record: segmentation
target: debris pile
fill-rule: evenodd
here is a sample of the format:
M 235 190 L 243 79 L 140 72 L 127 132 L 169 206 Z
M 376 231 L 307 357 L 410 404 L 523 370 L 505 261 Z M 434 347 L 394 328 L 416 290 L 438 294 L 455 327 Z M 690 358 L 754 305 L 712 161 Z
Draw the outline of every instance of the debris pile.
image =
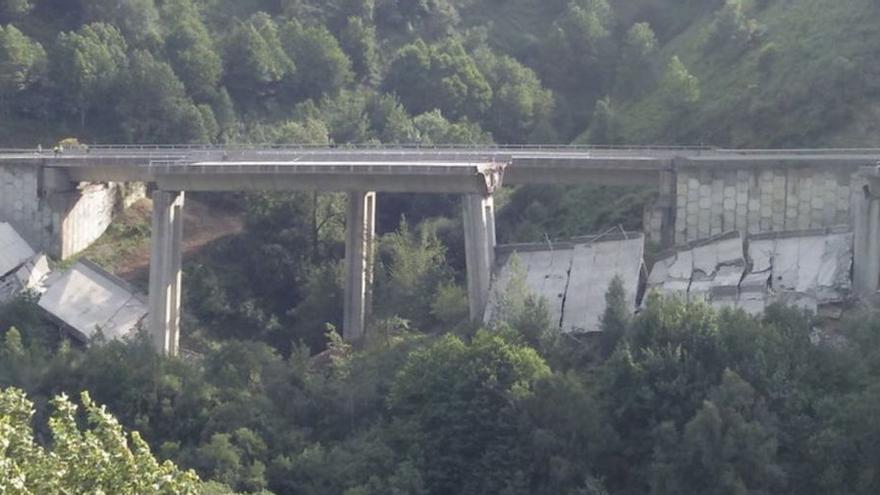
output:
M 63 270 L 52 271 L 47 257 L 34 251 L 8 223 L 0 223 L 0 303 L 9 301 L 24 291 L 33 291 L 38 297 L 38 304 L 52 320 L 56 322 L 81 341 L 88 341 L 100 331 L 107 339 L 121 338 L 136 329 L 148 314 L 147 302 L 124 282 L 87 260 L 82 260 Z
M 852 287 L 850 275 L 853 257 L 853 234 L 844 228 L 835 228 L 754 235 L 745 240 L 737 231 L 693 244 L 669 254 L 656 262 L 648 279 L 648 290 L 657 290 L 665 294 L 675 294 L 690 300 L 703 300 L 716 307 L 738 307 L 751 314 L 759 314 L 770 303 L 779 302 L 815 311 L 824 305 L 843 302 L 850 296 Z

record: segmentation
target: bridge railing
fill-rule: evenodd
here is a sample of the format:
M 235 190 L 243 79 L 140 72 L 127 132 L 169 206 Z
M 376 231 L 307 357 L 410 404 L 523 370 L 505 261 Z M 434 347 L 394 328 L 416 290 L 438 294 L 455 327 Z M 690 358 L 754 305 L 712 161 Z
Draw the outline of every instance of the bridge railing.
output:
M 197 151 L 201 150 L 218 151 L 293 150 L 386 150 L 390 151 L 399 150 L 556 150 L 586 151 L 599 150 L 625 151 L 630 150 L 711 150 L 715 148 L 704 146 L 640 145 L 623 146 L 619 145 L 577 145 L 555 144 L 511 144 L 501 145 L 468 143 L 458 144 L 421 144 L 417 143 L 389 144 L 368 143 L 323 145 L 297 144 L 278 144 L 264 143 L 262 144 L 227 144 L 223 145 L 183 144 L 133 144 L 125 145 L 103 144 L 89 145 L 90 150 L 109 151 Z

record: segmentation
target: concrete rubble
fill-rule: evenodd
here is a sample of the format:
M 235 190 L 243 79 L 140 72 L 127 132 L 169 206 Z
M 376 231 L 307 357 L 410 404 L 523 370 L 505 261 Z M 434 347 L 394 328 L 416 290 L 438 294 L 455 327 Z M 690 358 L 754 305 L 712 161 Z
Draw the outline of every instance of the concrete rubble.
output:
M 88 261 L 79 261 L 66 271 L 51 275 L 47 283 L 47 289 L 38 302 L 39 306 L 55 319 L 69 327 L 80 340 L 86 341 L 95 336 L 99 329 L 107 340 L 125 337 L 143 321 L 148 311 L 147 303 L 133 292 L 125 283 Z
M 725 307 L 739 308 L 751 314 L 759 314 L 769 303 L 780 302 L 816 311 L 823 305 L 843 302 L 849 297 L 852 290 L 850 273 L 853 259 L 853 234 L 845 228 L 835 228 L 754 235 L 745 240 L 737 231 L 691 245 L 669 254 L 656 262 L 648 279 L 648 290 L 657 290 L 665 294 L 675 294 L 691 300 L 702 300 L 718 308 Z
M 500 262 L 493 285 L 492 295 L 486 311 L 485 321 L 490 322 L 498 319 L 505 294 L 516 276 L 527 292 L 545 300 L 552 321 L 557 322 L 561 331 L 569 333 L 583 333 L 599 331 L 599 321 L 605 309 L 605 294 L 613 278 L 617 275 L 622 279 L 627 301 L 635 309 L 643 261 L 644 239 L 643 234 L 631 233 L 616 233 L 576 239 L 568 242 L 549 245 L 524 245 L 500 246 L 497 250 Z
M 47 257 L 41 253 L 36 253 L 9 224 L 0 223 L 0 303 L 9 301 L 25 291 L 33 291 L 38 297 L 38 304 L 52 320 L 56 322 L 81 341 L 87 341 L 95 335 L 99 328 L 107 340 L 124 337 L 137 328 L 147 315 L 147 305 L 143 298 L 125 283 L 87 260 L 83 260 L 64 270 L 52 271 Z

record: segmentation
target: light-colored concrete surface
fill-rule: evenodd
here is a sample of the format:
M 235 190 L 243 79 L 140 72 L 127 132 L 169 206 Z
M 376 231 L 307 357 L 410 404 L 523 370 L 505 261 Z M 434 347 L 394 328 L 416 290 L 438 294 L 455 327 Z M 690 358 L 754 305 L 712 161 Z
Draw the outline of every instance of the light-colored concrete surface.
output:
M 44 291 L 43 283 L 50 272 L 49 262 L 47 257 L 43 254 L 39 254 L 23 263 L 19 268 L 4 276 L 0 276 L 0 303 L 7 302 L 11 300 L 24 291 L 28 290 L 32 290 L 39 293 Z
M 770 274 L 770 300 L 783 302 L 816 311 L 819 305 L 844 301 L 852 294 L 852 284 L 850 276 L 853 259 L 853 233 L 840 230 L 825 233 L 819 232 L 791 233 L 775 237 L 765 234 L 749 241 L 749 256 L 753 261 L 752 273 Z
M 628 306 L 634 309 L 639 286 L 639 278 L 643 264 L 644 246 L 645 241 L 643 235 L 635 234 L 628 239 L 600 240 L 592 243 L 578 244 L 574 247 L 572 264 L 562 321 L 562 332 L 599 332 L 601 318 L 606 308 L 605 295 L 613 279 L 618 276 L 622 280 Z
M 182 287 L 182 248 L 184 192 L 153 191 L 153 211 L 149 289 L 149 333 L 158 352 L 175 356 L 178 352 L 180 317 L 180 307 Z
M 47 289 L 40 299 L 38 304 L 58 321 L 73 331 L 77 337 L 84 341 L 94 337 L 99 328 L 106 339 L 123 338 L 138 326 L 147 314 L 147 304 L 120 281 L 92 265 L 84 262 L 77 262 L 69 270 L 50 276 L 47 282 Z
M 492 296 L 486 312 L 486 322 L 492 322 L 503 316 L 504 298 L 511 282 L 516 280 L 516 270 L 522 270 L 524 290 L 546 302 L 550 321 L 564 332 L 575 333 L 600 331 L 600 319 L 605 310 L 605 295 L 613 278 L 618 275 L 623 282 L 627 303 L 635 310 L 640 274 L 643 261 L 644 235 L 636 233 L 629 233 L 578 239 L 550 246 L 536 244 L 500 247 L 498 274 L 493 283 Z
M 853 258 L 853 234 L 843 225 L 837 228 L 762 234 L 747 238 L 748 258 L 744 252 L 744 243 L 739 233 L 726 234 L 718 239 L 704 241 L 672 253 L 655 263 L 648 280 L 648 289 L 697 301 L 704 301 L 717 308 L 728 307 L 740 308 L 751 314 L 761 313 L 768 303 L 781 302 L 816 311 L 820 305 L 841 302 L 849 298 L 852 290 L 850 275 Z
M 349 192 L 348 197 L 348 205 L 346 221 L 345 271 L 343 336 L 349 342 L 361 340 L 364 336 L 367 317 L 371 309 L 371 303 L 375 250 L 376 192 Z
M 499 316 L 499 304 L 505 296 L 511 280 L 515 277 L 522 277 L 522 281 L 530 294 L 544 299 L 548 309 L 550 321 L 558 325 L 562 318 L 563 305 L 571 267 L 573 251 L 568 245 L 559 249 L 550 248 L 532 251 L 528 250 L 518 251 L 506 257 L 505 262 L 496 271 L 497 275 L 492 284 L 492 291 L 486 312 L 485 322 L 495 321 Z
M 15 270 L 36 254 L 29 244 L 25 241 L 11 225 L 0 221 L 0 277 L 4 276 Z
M 495 225 L 494 199 L 490 196 L 485 196 L 469 194 L 462 196 L 463 222 L 464 230 L 468 296 L 470 318 L 475 321 L 483 319 L 489 299 L 491 288 L 491 280 L 495 257 L 496 236 Z
M 812 158 L 805 159 L 803 167 L 793 167 L 790 163 L 776 164 L 772 161 L 758 159 L 751 163 L 737 157 L 727 157 L 728 166 L 736 168 L 735 172 L 727 168 L 713 168 L 697 158 L 685 160 L 677 170 L 676 190 L 675 242 L 680 245 L 728 231 L 738 230 L 749 234 L 823 228 L 849 222 L 850 211 L 850 176 L 859 166 L 857 161 L 832 165 L 818 162 Z M 689 193 L 695 188 L 700 191 L 696 196 Z

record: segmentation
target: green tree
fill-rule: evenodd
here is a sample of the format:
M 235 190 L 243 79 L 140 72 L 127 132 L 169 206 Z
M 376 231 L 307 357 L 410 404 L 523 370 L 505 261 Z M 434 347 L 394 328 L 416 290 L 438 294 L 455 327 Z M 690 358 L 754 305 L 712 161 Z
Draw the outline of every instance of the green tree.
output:
M 8 106 L 12 100 L 32 86 L 41 82 L 46 77 L 47 63 L 46 52 L 38 42 L 29 38 L 12 25 L 4 27 L 0 24 L 0 112 Z
M 411 353 L 393 384 L 389 397 L 389 405 L 394 416 L 407 423 L 409 451 L 417 453 L 416 465 L 420 468 L 428 493 L 480 493 L 525 492 L 520 483 L 527 468 L 528 450 L 523 443 L 526 432 L 519 428 L 517 404 L 533 395 L 536 384 L 551 372 L 534 350 L 506 342 L 501 336 L 481 330 L 469 344 L 451 335 L 442 337 L 434 343 Z
M 161 37 L 159 30 L 159 13 L 153 0 L 83 0 L 82 6 L 86 19 L 92 22 L 102 22 L 114 25 L 119 28 L 126 38 L 138 46 L 150 46 L 160 43 Z
M 607 96 L 596 101 L 589 130 L 590 142 L 594 144 L 606 145 L 615 144 L 619 144 L 621 140 L 619 118 L 616 111 L 614 103 L 610 97 Z
M 129 72 L 125 76 L 126 97 L 122 100 L 117 108 L 121 118 L 121 128 L 127 141 L 162 143 L 177 142 L 191 143 L 208 142 L 214 114 L 206 115 L 192 103 L 186 94 L 184 85 L 175 75 L 171 66 L 164 62 L 157 60 L 148 52 L 139 50 L 132 53 Z M 209 122 L 205 122 L 205 116 L 209 117 Z
M 81 27 L 78 31 L 60 34 L 53 54 L 50 61 L 50 74 L 56 88 L 64 88 L 59 93 L 70 109 L 78 114 L 81 128 L 85 128 L 87 115 L 91 110 L 96 109 L 103 112 L 108 100 L 108 95 L 112 95 L 117 88 L 120 78 L 126 71 L 128 61 L 126 42 L 119 30 L 109 24 L 95 23 Z
M 550 87 L 569 94 L 579 92 L 589 95 L 602 93 L 608 77 L 604 72 L 609 50 L 609 40 L 614 18 L 607 0 L 571 0 L 554 22 L 546 42 L 543 47 L 541 66 L 540 72 L 545 83 Z
M 382 27 L 399 30 L 408 33 L 417 33 L 426 38 L 432 38 L 445 35 L 460 21 L 460 16 L 454 0 L 376 0 L 375 9 L 376 24 Z
M 616 75 L 615 94 L 625 97 L 637 97 L 650 88 L 655 82 L 654 66 L 658 48 L 658 41 L 649 23 L 641 22 L 633 25 L 627 32 L 622 45 Z
M 632 315 L 633 311 L 629 304 L 627 304 L 624 285 L 622 279 L 618 276 L 614 276 L 605 295 L 605 299 L 606 307 L 600 322 L 602 352 L 605 356 L 609 356 L 613 351 L 619 341 L 626 334 Z
M 482 117 L 491 104 L 492 98 L 492 88 L 460 41 L 454 38 L 448 38 L 437 45 L 429 46 L 420 40 L 401 49 L 392 62 L 384 83 L 387 90 L 395 92 L 409 111 L 416 114 L 439 109 L 454 119 L 465 117 L 477 120 Z
M 351 60 L 353 70 L 360 82 L 370 85 L 377 83 L 379 78 L 379 60 L 377 34 L 374 26 L 366 22 L 360 17 L 348 17 L 339 37 L 339 41 L 341 46 Z
M 487 144 L 493 142 L 491 135 L 481 129 L 478 124 L 465 119 L 459 122 L 451 122 L 444 117 L 438 109 L 418 115 L 413 118 L 413 124 L 418 134 L 418 142 L 425 144 Z
M 367 103 L 366 109 L 370 126 L 382 143 L 413 143 L 418 142 L 419 138 L 415 125 L 398 98 L 393 95 L 385 94 L 377 95 Z
M 389 260 L 380 269 L 380 273 L 387 273 L 387 277 L 380 277 L 377 283 L 375 300 L 379 303 L 378 307 L 389 316 L 394 315 L 413 320 L 419 328 L 426 328 L 431 321 L 431 305 L 440 287 L 451 282 L 451 274 L 446 265 L 445 248 L 439 240 L 435 228 L 430 224 L 423 223 L 417 230 L 411 231 L 406 221 L 402 219 L 398 231 L 382 237 L 380 249 L 380 258 Z
M 0 25 L 22 18 L 28 15 L 33 8 L 33 4 L 28 0 L 4 0 L 0 5 Z
M 268 14 L 260 12 L 235 26 L 225 42 L 224 53 L 224 78 L 225 86 L 237 103 L 247 110 L 256 110 L 257 103 L 276 94 L 282 79 L 294 73 L 295 67 L 294 63 L 286 54 L 280 38 L 276 24 Z
M 184 83 L 190 94 L 204 101 L 215 92 L 223 71 L 223 62 L 206 27 L 201 18 L 200 12 L 187 0 L 173 0 L 165 3 L 162 7 L 162 16 L 167 33 L 165 37 L 165 47 L 170 62 L 175 72 Z
M 660 441 L 652 467 L 652 493 L 699 493 L 723 495 L 746 493 L 779 493 L 784 487 L 784 473 L 776 458 L 778 445 L 771 419 L 753 388 L 735 373 L 728 370 L 724 373 L 721 383 L 712 391 L 692 420 L 685 425 L 682 435 L 674 435 L 675 424 L 666 423 L 661 426 Z
M 0 469 L 4 474 L 0 479 L 0 491 L 7 493 L 118 493 L 193 494 L 199 492 L 200 483 L 196 475 L 190 471 L 181 471 L 170 462 L 159 463 L 152 455 L 147 445 L 135 431 L 129 439 L 115 418 L 93 402 L 87 393 L 83 392 L 81 399 L 91 428 L 81 432 L 77 422 L 77 407 L 62 394 L 52 400 L 53 412 L 49 422 L 52 438 L 51 448 L 44 448 L 36 443 L 31 425 L 34 412 L 33 405 L 21 391 L 11 388 L 0 391 Z
M 285 51 L 300 70 L 288 75 L 285 85 L 294 100 L 318 99 L 325 95 L 334 96 L 344 87 L 352 82 L 353 76 L 351 62 L 343 51 L 335 37 L 323 26 L 304 26 L 294 19 L 282 26 L 280 35 Z
M 753 19 L 749 19 L 746 15 L 742 0 L 726 0 L 724 6 L 716 12 L 714 19 L 710 27 L 706 49 L 713 51 L 727 51 L 737 55 L 747 48 L 754 41 L 759 37 L 763 28 Z
M 700 83 L 698 78 L 690 73 L 678 56 L 673 56 L 670 60 L 666 68 L 665 74 L 661 83 L 661 90 L 665 100 L 670 109 L 674 111 L 686 111 L 692 108 L 700 99 Z
M 508 56 L 499 56 L 484 48 L 477 53 L 476 60 L 492 88 L 493 97 L 488 119 L 488 128 L 499 143 L 520 143 L 529 142 L 532 136 L 541 125 L 547 125 L 553 113 L 554 101 L 552 93 L 543 87 L 535 72 Z

